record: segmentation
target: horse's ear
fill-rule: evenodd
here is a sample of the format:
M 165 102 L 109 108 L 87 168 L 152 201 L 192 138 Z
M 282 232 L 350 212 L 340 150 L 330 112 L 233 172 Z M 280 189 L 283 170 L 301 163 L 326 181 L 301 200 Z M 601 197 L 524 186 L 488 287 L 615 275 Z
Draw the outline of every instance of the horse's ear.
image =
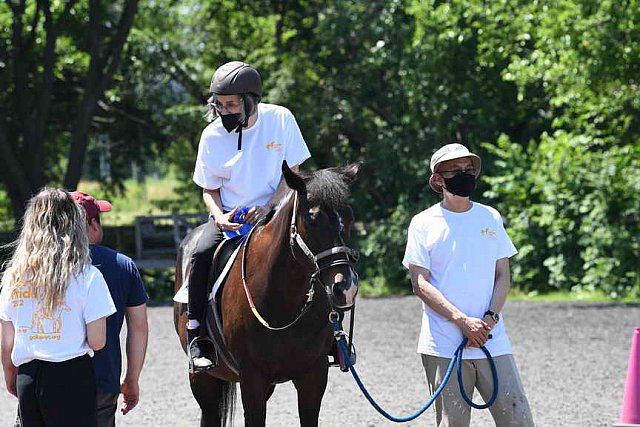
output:
M 356 178 L 362 164 L 361 162 L 357 162 L 345 166 L 340 169 L 340 172 L 348 179 L 349 183 L 353 182 Z
M 303 179 L 289 168 L 289 167 L 285 159 L 282 164 L 282 170 L 284 178 L 288 186 L 292 189 L 301 193 L 306 193 L 306 186 Z

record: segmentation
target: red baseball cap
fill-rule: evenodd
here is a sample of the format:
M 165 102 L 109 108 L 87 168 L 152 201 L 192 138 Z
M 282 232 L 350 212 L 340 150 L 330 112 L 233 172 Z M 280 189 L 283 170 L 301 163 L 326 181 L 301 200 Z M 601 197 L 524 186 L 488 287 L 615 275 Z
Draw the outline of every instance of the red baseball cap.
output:
M 89 221 L 98 216 L 100 212 L 108 212 L 112 210 L 112 206 L 111 203 L 105 200 L 97 200 L 92 196 L 83 192 L 75 191 L 70 193 L 76 203 L 83 207 L 85 209 L 87 220 Z

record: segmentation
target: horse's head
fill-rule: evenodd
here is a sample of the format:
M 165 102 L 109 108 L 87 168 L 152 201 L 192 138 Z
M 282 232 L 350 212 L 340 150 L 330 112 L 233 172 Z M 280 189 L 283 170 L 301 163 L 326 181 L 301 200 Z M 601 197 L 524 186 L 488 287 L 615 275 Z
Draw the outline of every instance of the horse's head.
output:
M 296 259 L 306 258 L 305 262 L 311 262 L 316 270 L 311 280 L 319 280 L 323 285 L 329 297 L 332 309 L 341 311 L 350 309 L 354 305 L 358 287 L 358 276 L 353 267 L 359 254 L 348 246 L 350 229 L 354 219 L 353 212 L 348 203 L 349 185 L 355 178 L 358 172 L 359 164 L 354 164 L 343 167 L 326 169 L 313 172 L 303 171 L 297 174 L 290 170 L 285 161 L 282 168 L 287 185 L 294 190 L 294 203 L 290 233 L 290 245 Z

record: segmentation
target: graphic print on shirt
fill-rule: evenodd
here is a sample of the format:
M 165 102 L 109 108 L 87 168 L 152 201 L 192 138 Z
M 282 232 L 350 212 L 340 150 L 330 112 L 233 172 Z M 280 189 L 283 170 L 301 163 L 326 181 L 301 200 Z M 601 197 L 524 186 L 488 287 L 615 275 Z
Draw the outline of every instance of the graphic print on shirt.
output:
M 485 228 L 480 231 L 480 232 L 482 235 L 486 235 L 489 239 L 494 240 L 496 239 L 496 232 L 488 228 Z
M 10 298 L 11 304 L 13 308 L 21 307 L 25 306 L 25 300 L 31 300 L 33 297 L 32 290 L 31 286 L 23 285 L 12 290 Z M 31 328 L 31 325 L 24 325 L 16 324 L 16 334 L 23 334 L 28 333 Z
M 40 306 L 38 308 L 33 314 L 31 327 L 33 335 L 30 336 L 30 339 L 55 339 L 59 340 L 63 324 L 62 315 L 62 311 L 70 312 L 71 308 L 63 301 L 59 301 L 55 308 L 52 312 Z
M 281 151 L 282 149 L 282 144 L 279 143 L 275 141 L 273 141 L 265 145 L 266 149 L 277 151 Z
M 60 340 L 63 323 L 62 313 L 71 311 L 71 308 L 63 301 L 59 301 L 55 309 L 51 312 L 33 300 L 33 293 L 31 285 L 23 285 L 13 290 L 11 296 L 11 303 L 13 307 L 26 307 L 34 304 L 37 308 L 33 313 L 31 317 L 31 325 L 17 325 L 16 330 L 17 334 L 29 334 L 28 338 L 31 340 Z
M 25 285 L 13 289 L 11 296 L 11 301 L 13 308 L 17 307 L 24 306 L 25 299 L 32 299 L 33 296 L 31 286 Z

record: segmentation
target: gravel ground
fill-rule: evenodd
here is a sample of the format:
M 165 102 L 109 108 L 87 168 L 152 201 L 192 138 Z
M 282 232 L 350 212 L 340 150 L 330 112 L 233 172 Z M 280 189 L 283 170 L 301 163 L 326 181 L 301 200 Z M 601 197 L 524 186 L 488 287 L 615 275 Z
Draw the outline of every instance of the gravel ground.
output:
M 507 303 L 504 314 L 515 355 L 537 426 L 610 426 L 619 419 L 633 331 L 640 323 L 640 304 L 578 303 L 540 303 L 511 301 Z M 401 298 L 359 299 L 355 337 L 358 353 L 357 371 L 373 396 L 388 412 L 398 416 L 406 416 L 422 406 L 428 395 L 420 359 L 415 350 L 420 320 L 420 304 L 416 298 L 410 296 Z M 151 307 L 149 311 L 150 325 L 150 348 L 141 381 L 141 402 L 135 410 L 126 416 L 118 415 L 118 426 L 199 426 L 199 411 L 188 386 L 186 360 L 179 347 L 173 327 L 171 307 Z M 320 426 L 385 426 L 394 425 L 376 412 L 362 395 L 351 375 L 332 367 L 320 417 Z M 268 405 L 267 426 L 298 426 L 295 391 L 290 382 L 278 386 Z M 9 426 L 16 408 L 16 400 L 5 392 L 0 395 L 0 427 Z M 473 411 L 472 426 L 494 426 L 488 411 Z M 434 412 L 430 409 L 414 422 L 401 424 L 407 426 L 434 425 Z M 234 426 L 243 426 L 242 410 L 239 398 Z

